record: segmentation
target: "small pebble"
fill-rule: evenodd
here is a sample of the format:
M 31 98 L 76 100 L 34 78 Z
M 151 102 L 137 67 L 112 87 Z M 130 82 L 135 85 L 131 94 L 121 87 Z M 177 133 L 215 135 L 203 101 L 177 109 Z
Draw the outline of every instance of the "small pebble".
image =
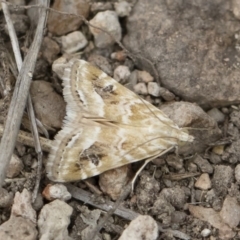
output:
M 223 123 L 225 119 L 225 115 L 218 109 L 217 108 L 213 108 L 206 113 L 213 118 L 218 123 Z
M 148 72 L 144 71 L 142 71 L 136 70 L 138 79 L 138 82 L 144 82 L 146 83 L 153 82 L 154 79 L 153 76 L 151 76 Z
M 65 36 L 63 36 L 61 37 L 62 43 L 63 52 L 68 53 L 74 53 L 82 49 L 86 46 L 88 42 L 86 38 L 83 34 L 83 33 L 79 31 L 75 31 L 71 33 L 70 33 Z
M 90 23 L 91 24 L 97 27 L 103 28 L 103 29 L 108 31 L 113 37 L 114 35 L 114 40 L 112 37 L 98 29 L 94 28 L 90 26 L 90 30 L 91 32 L 94 36 L 94 40 L 96 47 L 101 48 L 105 48 L 109 47 L 115 43 L 115 39 L 119 41 L 121 40 L 122 36 L 122 30 L 116 12 L 112 11 L 103 11 L 105 12 L 100 12 L 96 14 L 94 18 L 89 21 Z
M 44 197 L 45 198 L 50 201 L 57 199 L 59 199 L 63 201 L 67 201 L 67 200 L 71 199 L 71 195 L 68 191 L 66 187 L 62 184 L 57 184 L 51 185 L 53 184 L 48 184 L 43 191 L 43 193 L 42 193 Z
M 127 56 L 125 52 L 123 51 L 119 51 L 117 52 L 113 52 L 111 55 L 111 59 L 116 60 L 120 62 L 126 61 L 125 60 Z
M 129 225 L 123 232 L 119 239 L 120 240 L 125 240 L 136 239 L 152 240 L 156 240 L 158 237 L 158 226 L 156 222 L 151 216 L 145 215 L 141 215 L 139 216 L 133 220 L 131 222 Z
M 68 226 L 70 223 L 70 219 L 73 209 L 73 208 L 64 202 L 58 199 L 45 205 L 44 206 L 41 210 L 38 220 L 39 238 L 40 239 L 70 239 L 69 235 L 68 234 Z
M 145 83 L 142 82 L 137 84 L 133 87 L 135 93 L 143 95 L 147 95 L 148 93 L 148 91 Z
M 131 73 L 130 72 L 129 68 L 126 66 L 121 65 L 117 67 L 114 71 L 114 79 L 119 82 L 121 83 L 125 83 L 129 81 L 128 80 L 130 76 Z
M 209 175 L 207 173 L 203 173 L 197 180 L 195 184 L 195 187 L 200 189 L 203 190 L 207 190 L 211 188 L 211 181 Z
M 119 17 L 124 17 L 129 16 L 131 11 L 131 7 L 130 3 L 129 3 L 125 1 L 118 1 L 120 2 L 115 2 L 114 5 L 115 10 Z
M 9 178 L 13 178 L 19 175 L 22 170 L 24 166 L 21 159 L 16 155 L 14 153 L 11 158 L 10 163 L 9 163 L 6 175 Z
M 238 184 L 240 184 L 240 164 L 238 164 L 235 168 L 235 178 Z
M 0 208 L 10 207 L 8 206 L 12 205 L 13 199 L 13 194 L 12 192 L 8 192 L 6 189 L 2 188 L 0 188 Z
M 159 88 L 160 96 L 166 101 L 171 101 L 175 99 L 175 95 L 167 89 L 162 87 Z
M 206 228 L 201 231 L 201 236 L 205 238 L 210 236 L 211 232 L 211 230 L 210 229 L 206 229 Z
M 160 95 L 160 88 L 156 82 L 149 82 L 148 84 L 147 91 L 148 89 L 148 94 L 152 95 L 150 96 L 159 97 Z

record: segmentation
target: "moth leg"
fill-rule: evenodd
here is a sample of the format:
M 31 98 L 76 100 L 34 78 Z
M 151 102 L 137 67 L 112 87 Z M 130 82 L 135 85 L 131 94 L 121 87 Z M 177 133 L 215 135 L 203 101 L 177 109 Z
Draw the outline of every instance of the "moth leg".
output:
M 177 147 L 175 146 L 171 146 L 171 147 L 158 154 L 157 154 L 150 158 L 146 159 L 144 163 L 141 167 L 137 172 L 131 182 L 131 183 L 132 193 L 134 189 L 134 185 L 136 180 L 138 176 L 148 163 L 154 159 L 161 156 L 175 148 Z

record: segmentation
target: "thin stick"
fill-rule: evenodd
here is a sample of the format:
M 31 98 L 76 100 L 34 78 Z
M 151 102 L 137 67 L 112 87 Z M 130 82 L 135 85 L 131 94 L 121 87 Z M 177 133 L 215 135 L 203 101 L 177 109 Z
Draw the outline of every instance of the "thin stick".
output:
M 27 107 L 32 128 L 31 128 L 35 141 L 34 140 L 36 153 L 38 154 L 38 168 L 35 187 L 32 196 L 32 201 L 34 202 L 36 198 L 40 182 L 40 177 L 42 165 L 42 153 L 41 146 L 39 140 L 39 136 L 36 123 L 36 120 L 30 95 L 29 93 L 27 104 Z M 18 42 L 16 34 L 13 23 L 12 21 L 7 7 L 4 7 L 4 14 L 8 28 L 9 35 L 11 40 L 13 50 L 15 58 L 17 64 L 18 72 L 21 70 L 22 63 L 22 59 Z M 6 4 L 3 5 L 6 6 Z
M 39 50 L 40 50 L 46 19 L 47 14 L 47 10 L 45 8 L 41 8 L 39 16 L 39 23 L 37 27 L 35 36 L 33 42 L 29 51 L 25 59 L 18 77 L 16 83 L 8 113 L 6 120 L 6 125 L 4 129 L 3 136 L 0 145 L 0 153 L 1 151 L 0 160 L 0 187 L 2 186 L 4 181 L 6 170 L 12 155 L 20 126 L 22 117 L 27 100 L 29 90 L 32 78 L 32 73 L 34 69 Z M 49 0 L 45 1 L 42 0 L 44 7 L 49 7 Z M 2 1 L 2 7 L 5 8 L 7 7 Z

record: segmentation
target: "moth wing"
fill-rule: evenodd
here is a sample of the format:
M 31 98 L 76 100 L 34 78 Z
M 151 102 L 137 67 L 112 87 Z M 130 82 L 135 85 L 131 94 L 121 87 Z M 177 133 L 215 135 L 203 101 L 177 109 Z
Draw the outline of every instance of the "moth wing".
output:
M 79 112 L 82 113 L 81 117 L 90 118 L 106 119 L 109 121 L 136 126 L 142 126 L 151 124 L 155 121 L 159 122 L 160 127 L 167 126 L 176 128 L 176 126 L 163 112 L 138 96 L 133 92 L 123 86 L 98 68 L 83 60 L 72 59 L 65 69 L 63 78 L 64 89 L 63 91 L 65 99 L 67 103 L 67 119 L 72 123 L 79 121 Z
M 154 136 L 149 136 L 148 129 L 143 127 L 139 132 L 138 128 L 127 125 L 114 125 L 108 126 L 103 123 L 99 123 L 89 120 L 84 120 L 76 127 L 65 126 L 57 135 L 52 147 L 46 167 L 46 171 L 49 179 L 59 182 L 65 182 L 85 179 L 99 174 L 105 171 L 154 156 L 159 155 L 160 153 L 176 144 L 176 139 L 170 139 L 158 138 Z

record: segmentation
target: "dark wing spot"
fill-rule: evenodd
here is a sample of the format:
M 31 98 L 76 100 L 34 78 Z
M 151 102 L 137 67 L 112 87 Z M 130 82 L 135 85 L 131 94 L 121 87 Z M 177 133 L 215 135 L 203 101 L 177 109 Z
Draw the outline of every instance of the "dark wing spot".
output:
M 113 88 L 113 85 L 109 85 L 104 88 L 103 89 L 104 92 L 112 92 Z

